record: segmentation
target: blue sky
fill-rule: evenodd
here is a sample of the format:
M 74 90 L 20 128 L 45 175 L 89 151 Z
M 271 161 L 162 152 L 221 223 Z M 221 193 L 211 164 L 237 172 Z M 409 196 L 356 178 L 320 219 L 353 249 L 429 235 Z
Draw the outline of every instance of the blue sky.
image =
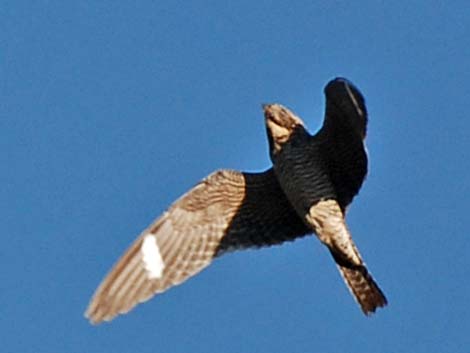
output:
M 167 1 L 113 2 L 6 1 L 0 12 L 0 170 L 1 253 L 0 328 L 3 352 L 294 352 L 468 352 L 470 321 L 470 258 L 468 202 L 470 191 L 470 119 L 470 9 L 465 1 L 353 2 L 274 1 L 200 2 Z M 370 318 L 364 317 L 347 291 L 326 249 L 313 237 L 278 247 L 223 256 L 204 272 L 108 324 L 92 327 L 82 316 L 95 287 L 132 240 L 174 200 L 211 171 L 222 167 L 256 172 L 270 167 L 261 103 L 278 102 L 288 106 L 303 118 L 312 132 L 321 125 L 324 107 L 323 86 L 334 76 L 346 76 L 360 88 L 366 99 L 370 115 L 367 144 L 370 158 L 370 175 L 347 215 L 349 227 L 369 267 L 387 295 L 391 305 Z

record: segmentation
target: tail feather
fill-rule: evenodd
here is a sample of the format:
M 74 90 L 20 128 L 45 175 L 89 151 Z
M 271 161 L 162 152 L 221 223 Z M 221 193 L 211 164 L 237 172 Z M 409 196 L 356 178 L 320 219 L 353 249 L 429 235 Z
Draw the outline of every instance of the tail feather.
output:
M 338 268 L 349 289 L 361 308 L 365 315 L 369 315 L 374 312 L 377 308 L 386 306 L 388 302 L 385 296 L 364 265 L 351 267 L 348 267 L 338 264 Z

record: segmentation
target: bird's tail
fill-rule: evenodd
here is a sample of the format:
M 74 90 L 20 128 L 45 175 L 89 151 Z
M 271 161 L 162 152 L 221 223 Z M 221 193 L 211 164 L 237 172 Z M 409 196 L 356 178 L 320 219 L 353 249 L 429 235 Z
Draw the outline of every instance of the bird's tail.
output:
M 387 300 L 385 296 L 366 268 L 365 264 L 357 265 L 348 264 L 344 260 L 340 259 L 332 250 L 332 254 L 336 261 L 339 270 L 349 289 L 365 314 L 368 315 L 375 312 L 378 307 L 383 307 L 387 305 Z

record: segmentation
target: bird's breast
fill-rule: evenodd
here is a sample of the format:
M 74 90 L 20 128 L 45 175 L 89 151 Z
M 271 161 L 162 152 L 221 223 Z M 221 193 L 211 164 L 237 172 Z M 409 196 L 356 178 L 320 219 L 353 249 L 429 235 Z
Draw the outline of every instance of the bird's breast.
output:
M 274 162 L 274 169 L 280 185 L 292 205 L 301 217 L 305 217 L 312 205 L 322 200 L 333 199 L 336 197 L 334 188 L 327 167 L 319 149 L 312 147 L 308 148 L 302 147 L 290 146 L 282 151 L 278 156 Z

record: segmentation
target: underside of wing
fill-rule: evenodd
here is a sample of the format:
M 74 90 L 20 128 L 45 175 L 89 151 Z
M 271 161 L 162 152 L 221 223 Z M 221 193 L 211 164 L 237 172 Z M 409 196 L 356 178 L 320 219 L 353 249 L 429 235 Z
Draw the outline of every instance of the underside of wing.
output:
M 297 216 L 282 192 L 272 170 L 261 173 L 246 173 L 224 170 L 213 173 L 176 201 L 167 211 L 142 233 L 110 271 L 96 291 L 85 314 L 94 323 L 111 320 L 118 314 L 126 313 L 139 303 L 147 300 L 154 295 L 182 282 L 199 272 L 211 263 L 214 257 L 233 250 L 272 245 L 291 240 L 309 233 L 308 229 Z

